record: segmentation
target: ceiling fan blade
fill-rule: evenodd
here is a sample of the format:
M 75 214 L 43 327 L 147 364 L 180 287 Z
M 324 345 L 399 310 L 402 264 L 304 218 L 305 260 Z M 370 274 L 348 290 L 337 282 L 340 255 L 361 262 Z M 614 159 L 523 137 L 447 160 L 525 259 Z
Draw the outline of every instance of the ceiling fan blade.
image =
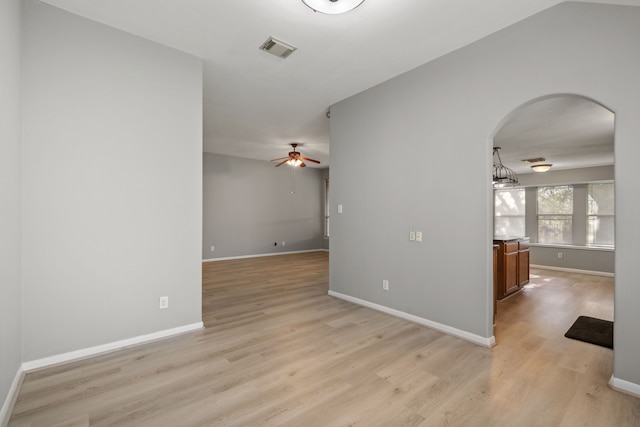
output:
M 305 160 L 308 161 L 320 164 L 320 161 L 319 161 L 309 158 L 301 156 L 300 157 L 300 158 Z
M 304 167 L 308 166 L 303 161 L 307 161 L 315 163 L 320 164 L 320 161 L 302 156 L 300 152 L 296 151 L 297 143 L 291 143 L 293 150 L 288 153 L 288 157 L 284 157 L 271 160 L 272 161 L 281 161 L 276 167 L 280 166 L 285 163 L 289 162 L 293 165 L 297 164 L 296 166 L 300 167 Z

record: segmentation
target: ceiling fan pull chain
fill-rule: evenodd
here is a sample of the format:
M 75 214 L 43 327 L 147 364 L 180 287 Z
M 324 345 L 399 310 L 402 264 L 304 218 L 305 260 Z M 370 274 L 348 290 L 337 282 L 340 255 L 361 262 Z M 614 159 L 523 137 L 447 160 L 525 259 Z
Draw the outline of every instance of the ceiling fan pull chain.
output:
M 292 185 L 291 194 L 295 194 L 295 173 L 296 167 L 294 166 L 291 167 L 292 171 Z

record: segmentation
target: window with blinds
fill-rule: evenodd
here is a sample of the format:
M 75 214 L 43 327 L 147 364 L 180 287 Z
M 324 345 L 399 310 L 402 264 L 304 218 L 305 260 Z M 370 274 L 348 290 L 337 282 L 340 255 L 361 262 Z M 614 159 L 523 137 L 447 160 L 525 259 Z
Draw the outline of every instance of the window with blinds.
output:
M 520 237 L 525 235 L 525 192 L 524 188 L 514 188 L 512 189 L 500 189 L 494 191 L 494 236 L 515 236 Z
M 329 238 L 330 230 L 330 226 L 329 221 L 330 217 L 329 194 L 329 178 L 325 178 L 324 195 L 324 238 Z
M 614 183 L 602 183 L 600 184 L 588 184 L 587 211 L 587 244 L 601 246 L 614 246 L 614 220 L 615 216 L 614 205 Z
M 573 208 L 573 186 L 566 185 L 564 186 L 558 186 L 538 187 L 537 192 L 537 206 L 538 243 L 557 244 L 572 244 Z

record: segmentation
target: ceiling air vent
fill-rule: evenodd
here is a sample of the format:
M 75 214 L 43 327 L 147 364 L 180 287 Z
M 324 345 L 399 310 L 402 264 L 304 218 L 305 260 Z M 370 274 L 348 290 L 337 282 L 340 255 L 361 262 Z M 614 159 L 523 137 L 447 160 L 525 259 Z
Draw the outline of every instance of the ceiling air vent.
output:
M 293 46 L 276 39 L 270 36 L 259 48 L 278 57 L 282 58 L 286 58 L 298 48 Z
M 542 162 L 546 160 L 546 159 L 542 157 L 537 157 L 539 158 L 524 159 L 522 160 L 523 162 L 532 163 Z

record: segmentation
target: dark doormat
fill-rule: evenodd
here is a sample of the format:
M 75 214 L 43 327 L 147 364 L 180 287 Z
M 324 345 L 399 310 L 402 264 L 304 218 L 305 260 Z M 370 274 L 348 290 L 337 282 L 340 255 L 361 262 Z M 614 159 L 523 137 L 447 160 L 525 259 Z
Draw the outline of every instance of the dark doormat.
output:
M 565 337 L 574 339 L 613 349 L 613 322 L 585 316 L 579 316 L 569 330 L 565 333 Z

